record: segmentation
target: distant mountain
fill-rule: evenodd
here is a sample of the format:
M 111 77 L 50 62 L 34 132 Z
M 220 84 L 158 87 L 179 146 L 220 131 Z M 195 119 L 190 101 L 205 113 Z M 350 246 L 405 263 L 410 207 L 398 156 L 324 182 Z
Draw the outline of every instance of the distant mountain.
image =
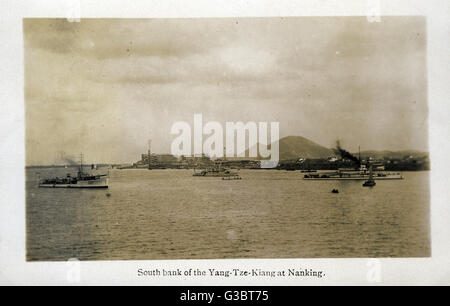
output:
M 335 154 L 332 150 L 322 146 L 312 141 L 300 136 L 289 136 L 283 138 L 279 140 L 280 160 L 284 160 L 300 158 L 327 158 L 331 156 L 335 156 Z
M 288 160 L 302 158 L 314 159 L 315 158 L 326 158 L 336 155 L 332 150 L 322 146 L 312 141 L 300 136 L 287 136 L 279 140 L 279 146 L 280 160 Z M 248 149 L 246 152 L 246 156 L 248 156 Z
M 308 139 L 301 136 L 287 136 L 279 140 L 279 144 L 280 160 L 291 160 L 301 158 L 313 159 L 326 158 L 333 156 L 340 157 L 336 150 L 324 147 Z M 410 156 L 416 159 L 426 158 L 429 154 L 428 153 L 415 150 L 390 151 L 386 150 L 367 150 L 361 152 L 361 158 L 366 159 L 370 157 L 377 159 L 381 159 L 385 158 L 392 159 L 403 159 Z M 358 152 L 351 154 L 358 158 Z M 248 156 L 248 150 L 246 150 L 246 156 Z

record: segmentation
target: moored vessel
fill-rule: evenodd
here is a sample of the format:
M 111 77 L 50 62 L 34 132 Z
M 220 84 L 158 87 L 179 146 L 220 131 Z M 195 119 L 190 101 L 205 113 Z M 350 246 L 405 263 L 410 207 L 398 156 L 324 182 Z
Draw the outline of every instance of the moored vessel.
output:
M 305 180 L 369 180 L 370 174 L 366 167 L 363 165 L 358 169 L 346 168 L 342 168 L 332 172 L 320 172 L 308 174 L 305 174 L 303 178 Z M 372 174 L 372 180 L 400 180 L 405 179 L 401 173 L 391 173 L 382 171 L 384 172 L 377 172 Z
M 94 175 L 83 172 L 83 165 L 82 154 L 81 156 L 80 165 L 76 176 L 71 176 L 70 172 L 66 177 L 58 177 L 39 180 L 39 187 L 44 188 L 108 188 L 108 174 Z
M 372 187 L 376 185 L 376 183 L 373 178 L 373 166 L 371 165 L 370 167 L 369 178 L 368 180 L 364 182 L 363 187 Z
M 200 177 L 218 177 L 227 178 L 240 179 L 240 177 L 238 173 L 229 169 L 223 168 L 221 164 L 220 163 L 216 163 L 213 167 L 209 168 L 207 168 L 199 172 L 196 172 L 194 167 L 194 172 L 193 176 Z

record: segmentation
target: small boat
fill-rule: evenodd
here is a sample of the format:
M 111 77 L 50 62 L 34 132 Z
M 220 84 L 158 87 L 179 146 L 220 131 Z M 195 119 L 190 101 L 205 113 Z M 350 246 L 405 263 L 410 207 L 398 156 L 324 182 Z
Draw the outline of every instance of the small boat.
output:
M 372 187 L 376 185 L 376 183 L 373 179 L 372 181 L 365 181 L 367 182 L 363 183 L 363 187 Z
M 66 177 L 58 177 L 39 180 L 39 187 L 42 188 L 108 188 L 108 178 L 106 174 L 100 175 L 93 175 L 83 172 L 83 167 L 82 154 L 79 169 L 76 177 L 72 176 L 69 172 Z
M 374 179 L 373 178 L 373 168 L 371 164 L 369 174 L 369 179 L 365 182 L 363 183 L 363 187 L 372 187 L 376 185 L 376 183 Z

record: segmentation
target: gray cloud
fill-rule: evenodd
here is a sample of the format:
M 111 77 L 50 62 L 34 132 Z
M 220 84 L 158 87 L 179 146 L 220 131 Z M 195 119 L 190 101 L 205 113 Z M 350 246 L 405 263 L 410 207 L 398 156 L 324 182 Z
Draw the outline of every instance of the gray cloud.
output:
M 300 18 L 190 19 L 82 19 L 80 23 L 70 23 L 63 19 L 24 19 L 25 56 L 25 91 L 27 122 L 27 163 L 51 163 L 55 152 L 84 152 L 94 160 L 122 162 L 136 160 L 145 149 L 147 138 L 152 137 L 154 150 L 167 153 L 171 143 L 170 126 L 176 120 L 191 120 L 194 112 L 203 112 L 205 120 L 228 121 L 280 121 L 282 136 L 302 135 L 331 148 L 338 138 L 351 150 L 359 145 L 368 149 L 427 149 L 427 130 L 423 128 L 427 121 L 425 18 L 418 17 L 385 17 L 381 23 L 369 23 L 363 17 L 304 17 Z
M 203 31 L 213 31 L 213 29 L 202 29 L 195 20 L 191 21 L 189 27 L 185 26 L 187 22 L 183 20 L 147 19 L 83 19 L 79 22 L 69 22 L 65 19 L 24 19 L 24 28 L 26 48 L 40 48 L 51 52 L 65 54 L 75 54 L 102 60 L 112 58 L 124 58 L 132 56 L 181 57 L 206 52 L 211 48 L 220 46 L 220 41 L 200 43 L 191 39 L 194 34 L 198 39 L 202 39 Z

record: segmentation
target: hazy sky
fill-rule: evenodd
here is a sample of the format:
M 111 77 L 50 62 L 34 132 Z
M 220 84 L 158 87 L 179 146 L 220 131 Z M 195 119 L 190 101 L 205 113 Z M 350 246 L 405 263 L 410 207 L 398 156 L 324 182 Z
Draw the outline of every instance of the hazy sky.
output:
M 280 136 L 300 135 L 327 147 L 333 147 L 337 139 L 349 151 L 357 151 L 359 144 L 362 149 L 391 150 L 412 149 L 427 150 L 426 36 L 425 17 L 383 17 L 381 23 L 369 23 L 365 17 L 303 17 L 297 18 L 163 19 L 83 19 L 72 24 L 64 19 L 24 19 L 26 134 L 27 164 L 48 164 L 60 162 L 61 155 L 73 157 L 83 151 L 88 162 L 136 162 L 147 149 L 147 139 L 152 138 L 154 152 L 169 152 L 174 136 L 170 134 L 171 125 L 178 120 L 192 122 L 194 113 L 203 113 L 203 121 L 255 121 L 280 121 Z

